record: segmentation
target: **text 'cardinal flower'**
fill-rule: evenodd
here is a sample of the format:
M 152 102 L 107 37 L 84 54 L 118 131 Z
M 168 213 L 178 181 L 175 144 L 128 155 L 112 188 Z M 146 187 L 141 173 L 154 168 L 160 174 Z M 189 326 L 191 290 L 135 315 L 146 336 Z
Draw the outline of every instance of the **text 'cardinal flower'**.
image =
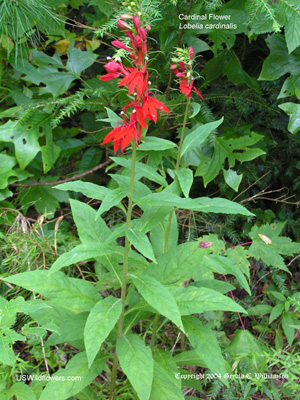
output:
M 194 86 L 193 69 L 192 71 L 193 58 L 194 52 L 192 46 L 187 50 L 178 48 L 176 52 L 176 57 L 172 58 L 173 63 L 172 63 L 170 68 L 176 75 L 179 78 L 180 92 L 185 94 L 186 98 L 191 98 L 193 88 L 197 94 L 203 99 L 202 94 Z
M 120 62 L 115 61 L 109 57 L 109 62 L 105 64 L 106 74 L 101 76 L 100 80 L 107 81 L 117 78 L 122 77 L 118 85 L 119 87 L 126 86 L 128 89 L 128 95 L 134 95 L 134 101 L 129 101 L 122 110 L 121 114 L 123 119 L 119 121 L 117 127 L 112 130 L 105 138 L 102 144 L 106 144 L 111 141 L 114 143 L 114 152 L 116 153 L 118 149 L 124 150 L 130 143 L 133 138 L 138 145 L 141 139 L 142 128 L 147 129 L 147 124 L 146 119 L 157 122 L 157 109 L 167 113 L 169 110 L 163 103 L 156 99 L 155 95 L 149 91 L 149 85 L 152 83 L 148 81 L 149 74 L 147 70 L 148 59 L 147 38 L 147 32 L 141 25 L 140 19 L 136 16 L 122 15 L 118 21 L 117 26 L 131 39 L 131 47 L 128 46 L 120 40 L 116 40 L 111 43 L 116 47 L 125 50 L 128 54 L 132 61 L 134 67 L 126 67 Z M 133 27 L 122 19 L 132 20 Z M 148 24 L 145 29 L 150 30 L 150 26 Z M 130 116 L 126 116 L 131 108 Z

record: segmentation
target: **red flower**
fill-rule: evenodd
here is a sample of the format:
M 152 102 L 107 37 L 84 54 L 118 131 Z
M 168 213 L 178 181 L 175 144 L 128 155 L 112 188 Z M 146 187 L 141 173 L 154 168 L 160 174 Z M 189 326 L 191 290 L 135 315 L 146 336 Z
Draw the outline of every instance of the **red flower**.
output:
M 165 112 L 170 112 L 168 108 L 160 101 L 158 100 L 154 97 L 149 96 L 148 93 L 144 96 L 143 104 L 142 109 L 143 107 L 143 113 L 144 117 L 150 120 L 153 120 L 156 124 L 157 120 L 157 111 L 155 110 L 161 110 Z
M 131 72 L 126 76 L 119 82 L 118 86 L 128 86 L 128 93 L 129 95 L 133 93 L 135 89 L 139 97 L 142 98 L 142 96 L 148 85 L 148 72 L 147 72 L 144 67 L 141 71 L 139 68 L 132 69 L 134 68 L 130 68 Z
M 137 128 L 137 120 L 136 113 L 132 112 L 130 119 L 128 124 L 124 116 L 124 121 L 122 125 L 115 128 L 107 134 L 102 143 L 102 145 L 106 144 L 112 140 L 114 144 L 114 152 L 115 154 L 120 147 L 122 152 L 123 152 L 125 148 L 129 145 L 133 138 L 136 141 L 137 145 L 141 138 L 141 131 L 142 129 L 140 125 L 138 133 Z

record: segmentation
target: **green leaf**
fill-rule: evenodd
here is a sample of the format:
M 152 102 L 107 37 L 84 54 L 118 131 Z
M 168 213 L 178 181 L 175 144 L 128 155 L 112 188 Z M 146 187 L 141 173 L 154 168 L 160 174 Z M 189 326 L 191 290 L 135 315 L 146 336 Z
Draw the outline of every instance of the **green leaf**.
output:
M 237 192 L 243 176 L 243 174 L 239 175 L 234 171 L 230 169 L 228 170 L 223 170 L 225 179 L 225 181 L 231 188 Z
M 85 261 L 89 259 L 117 253 L 119 252 L 117 247 L 108 245 L 104 243 L 98 244 L 83 244 L 79 245 L 68 252 L 62 254 L 54 263 L 51 268 L 49 272 L 51 274 L 58 271 L 62 268 L 81 261 Z
M 128 193 L 124 190 L 120 188 L 112 190 L 110 190 L 108 194 L 103 198 L 102 203 L 98 210 L 97 211 L 95 218 L 96 219 L 102 214 L 109 210 L 113 207 L 118 205 L 124 197 L 126 197 Z
M 150 396 L 152 384 L 154 364 L 150 347 L 145 345 L 141 338 L 137 335 L 129 334 L 131 335 L 121 336 L 118 340 L 116 350 L 122 369 L 127 376 L 130 382 L 137 393 L 140 400 L 148 400 Z
M 36 155 L 41 149 L 38 140 L 42 133 L 50 130 L 50 121 L 51 115 L 36 110 L 32 116 L 31 114 L 30 120 L 25 123 L 22 120 L 18 121 L 14 121 L 10 120 L 0 127 L 0 142 L 10 142 L 14 143 L 16 157 L 21 169 L 25 169 L 28 164 L 34 159 Z
M 136 180 L 135 179 L 133 190 L 133 201 L 135 202 L 139 200 L 141 198 L 151 193 L 151 191 L 149 187 L 148 187 L 144 184 Z M 130 176 L 126 176 L 119 174 L 114 173 L 116 174 L 109 174 L 109 175 L 113 180 L 117 182 L 121 189 L 122 189 L 128 193 L 128 189 L 130 186 Z
M 81 193 L 85 196 L 91 198 L 99 200 L 103 200 L 103 199 L 110 191 L 110 189 L 109 189 L 104 186 L 97 185 L 89 182 L 84 182 L 79 180 L 77 181 L 69 182 L 54 186 L 54 189 L 62 190 L 63 191 L 73 191 Z
M 288 49 L 289 53 L 292 53 L 300 44 L 300 17 L 299 12 L 296 8 L 296 13 L 288 19 L 288 21 L 284 28 L 285 36 Z
M 58 272 L 50 274 L 47 270 L 37 270 L 17 274 L 3 279 L 8 282 L 24 288 L 33 292 L 42 294 L 45 298 L 57 301 L 61 303 L 61 307 L 68 309 L 75 313 L 79 313 L 89 311 L 101 297 L 96 288 L 93 284 L 85 280 L 67 277 L 64 273 Z
M 104 368 L 106 360 L 105 355 L 95 361 L 89 369 L 86 353 L 85 352 L 81 352 L 72 357 L 65 368 L 60 369 L 51 376 L 54 377 L 61 377 L 61 379 L 53 380 L 48 383 L 40 396 L 39 400 L 65 400 L 76 395 L 78 393 L 88 385 L 101 373 Z M 80 376 L 81 379 L 73 380 L 68 380 L 69 376 L 76 377 Z
M 243 288 L 251 295 L 251 293 L 250 288 L 246 279 L 243 274 L 240 270 L 238 266 L 231 260 L 225 257 L 217 255 L 205 255 L 203 258 L 203 263 L 214 271 L 223 274 L 231 274 L 235 276 Z
M 269 324 L 270 324 L 281 315 L 284 309 L 284 304 L 277 304 L 276 306 L 272 308 L 272 310 L 270 314 L 269 320 Z
M 171 224 L 169 228 L 169 220 L 171 210 L 168 206 L 168 214 L 163 221 L 153 228 L 150 233 L 150 237 L 155 256 L 157 257 L 165 252 L 166 238 L 166 233 L 169 229 L 168 244 L 168 249 L 173 249 L 177 246 L 179 234 L 176 213 L 172 213 Z M 153 209 L 153 207 L 147 208 L 145 210 Z
M 103 121 L 109 123 L 113 127 L 111 128 L 116 128 L 117 125 L 120 120 L 122 120 L 122 118 L 120 118 L 120 116 L 113 111 L 106 107 L 105 108 L 107 112 L 108 118 L 102 119 L 97 120 L 99 121 Z
M 292 326 L 299 322 L 298 319 L 296 319 L 294 320 L 290 313 L 286 312 L 284 312 L 282 318 L 282 325 L 283 331 L 287 338 L 289 344 L 291 347 L 295 336 L 295 330 Z
M 177 354 L 174 356 L 174 360 L 178 366 L 187 365 L 199 366 L 203 368 L 208 368 L 204 360 L 199 356 L 197 351 L 195 350 L 188 350 L 190 351 L 185 351 Z
M 190 104 L 193 109 L 193 112 L 191 116 L 190 117 L 190 118 L 194 118 L 199 112 L 201 108 L 201 107 L 200 103 L 193 102 Z
M 165 286 L 164 286 L 157 280 L 155 278 L 144 273 L 141 277 L 135 276 L 131 274 L 130 275 L 137 289 L 141 295 L 147 302 L 150 305 L 154 308 L 161 314 L 165 316 L 169 319 L 176 325 L 182 329 L 182 323 L 179 310 L 175 300 L 173 296 Z
M 154 354 L 154 372 L 152 388 L 150 398 L 149 400 L 164 400 L 168 399 L 177 400 L 185 400 L 181 390 L 181 378 L 177 379 L 178 370 L 175 362 L 172 356 L 167 352 L 159 349 L 155 349 Z
M 289 119 L 288 130 L 292 133 L 294 134 L 298 132 L 300 128 L 300 104 L 290 103 L 283 103 L 285 104 L 280 104 L 279 107 L 280 108 L 289 115 Z
M 67 51 L 68 59 L 66 66 L 67 69 L 72 72 L 78 76 L 80 76 L 83 70 L 84 70 L 91 66 L 95 61 L 97 57 L 97 54 L 93 54 L 93 52 L 89 51 L 83 51 L 78 48 L 69 46 Z
M 142 143 L 139 146 L 139 151 L 162 151 L 170 149 L 176 147 L 175 143 L 168 140 L 157 137 L 151 136 L 146 136 L 142 139 Z
M 156 263 L 155 257 L 153 251 L 152 246 L 147 236 L 137 229 L 133 229 L 131 228 L 126 231 L 126 233 L 127 237 L 131 243 L 141 254 L 147 258 L 148 258 Z
M 187 209 L 196 211 L 218 213 L 235 214 L 239 214 L 252 216 L 253 214 L 237 203 L 221 198 L 210 198 L 204 197 L 192 199 L 188 198 L 183 199 L 176 195 L 167 191 L 163 191 L 159 193 L 153 193 L 141 199 L 136 203 L 142 207 L 151 206 L 158 206 L 162 205 L 170 207 L 175 207 L 181 209 Z
M 168 216 L 170 212 L 170 208 L 165 206 L 162 206 L 158 207 L 152 207 L 146 208 L 142 216 L 136 221 L 135 228 L 140 230 L 142 233 L 146 233 L 152 230 Z
M 44 174 L 45 174 L 50 171 L 50 170 L 57 160 L 61 151 L 61 148 L 54 143 L 53 140 L 52 132 L 50 128 L 50 121 L 47 121 L 47 123 L 45 123 L 45 128 L 46 128 L 44 132 L 46 143 L 45 145 L 40 147 L 42 154 L 43 166 L 43 170 Z
M 253 148 L 249 147 L 261 140 L 263 136 L 252 132 L 251 136 L 247 135 L 240 136 L 239 138 L 230 138 L 228 139 L 221 137 L 214 136 L 214 152 L 212 158 L 202 156 L 202 160 L 196 171 L 195 176 L 203 176 L 204 186 L 205 186 L 215 178 L 223 167 L 225 160 L 228 159 L 228 163 L 230 168 L 234 167 L 236 161 L 244 162 L 253 160 L 266 152 L 258 148 Z
M 86 324 L 84 330 L 84 339 L 89 369 L 93 362 L 102 344 L 111 331 L 114 327 L 120 315 L 122 310 L 122 305 L 121 300 L 110 296 L 100 301 L 92 308 L 87 319 Z
M 155 169 L 146 164 L 138 162 L 136 162 L 135 165 L 135 173 L 140 175 L 163 186 L 167 186 L 167 182 L 166 181 L 160 174 L 155 171 Z M 120 157 L 111 157 L 112 160 L 123 167 L 131 169 L 131 160 Z
M 13 330 L 3 327 L 1 327 L 0 336 L 0 363 L 7 365 L 12 366 L 16 363 L 16 357 L 12 347 L 12 345 L 16 341 L 24 341 L 25 337 L 17 333 Z
M 220 310 L 225 311 L 246 312 L 243 308 L 230 298 L 214 290 L 202 287 L 200 288 L 193 286 L 189 286 L 185 288 L 182 287 L 178 288 L 174 288 L 171 292 L 174 296 L 176 300 L 181 315 L 186 315 L 202 313 L 206 311 L 215 311 Z
M 84 203 L 76 200 L 71 199 L 70 202 L 72 210 L 72 214 L 77 228 L 79 237 L 82 243 L 87 244 L 85 245 L 98 243 L 101 244 L 106 242 L 111 232 L 102 218 L 100 217 L 95 221 L 96 214 L 96 210 Z
M 268 265 L 281 269 L 290 273 L 286 265 L 285 265 L 283 257 L 280 255 L 286 255 L 291 256 L 296 253 L 300 252 L 300 243 L 293 243 L 291 239 L 287 237 L 280 237 L 279 235 L 283 228 L 286 223 L 274 223 L 272 224 L 266 224 L 259 227 L 254 225 L 249 235 L 253 241 L 249 249 L 250 255 L 258 260 L 260 259 Z M 262 238 L 267 237 L 272 243 L 267 244 Z M 258 235 L 263 235 L 262 237 Z
M 191 169 L 187 168 L 184 168 L 177 170 L 176 173 L 177 176 L 182 190 L 185 197 L 188 198 L 190 189 L 193 183 L 193 172 Z
M 98 6 L 101 11 L 102 12 L 109 18 L 113 13 L 114 11 L 109 0 L 92 0 L 89 2 L 89 6 L 90 5 Z
M 32 391 L 31 387 L 25 384 L 26 383 L 17 382 L 9 389 L 8 396 L 9 396 L 8 399 L 9 399 L 14 396 L 16 396 L 18 400 L 36 400 L 36 396 L 34 392 Z
M 223 121 L 223 116 L 220 120 L 203 125 L 196 129 L 185 138 L 182 145 L 181 153 L 181 157 L 187 152 L 192 150 L 202 144 L 212 131 L 216 129 Z
M 220 374 L 220 379 L 228 388 L 228 381 L 223 377 L 227 372 L 224 358 L 223 358 L 221 350 L 213 331 L 206 325 L 203 325 L 200 320 L 193 316 L 183 317 L 183 321 L 187 336 L 192 345 L 196 351 L 200 358 L 204 359 L 207 366 L 212 372 L 216 374 Z

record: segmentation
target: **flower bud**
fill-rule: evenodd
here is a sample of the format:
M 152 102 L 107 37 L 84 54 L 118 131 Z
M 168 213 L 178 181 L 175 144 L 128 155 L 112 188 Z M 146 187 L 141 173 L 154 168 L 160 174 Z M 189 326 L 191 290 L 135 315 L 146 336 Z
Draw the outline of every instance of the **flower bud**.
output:
M 189 50 L 190 59 L 193 59 L 193 47 L 191 47 L 193 46 L 189 47 L 188 52 Z
M 141 27 L 141 23 L 139 18 L 138 17 L 134 15 L 133 18 L 133 24 L 137 32 L 138 32 L 140 27 Z
M 132 16 L 128 14 L 122 14 L 121 16 L 120 14 L 120 19 L 132 19 Z
M 151 30 L 151 26 L 148 24 L 147 23 L 146 28 L 149 32 Z
M 138 35 L 135 36 L 135 41 L 137 45 L 137 46 L 140 50 L 142 47 L 142 41 L 140 36 Z
M 125 29 L 129 30 L 127 29 L 131 29 L 129 25 L 124 21 L 123 22 L 120 18 L 117 23 L 118 28 L 123 30 Z
M 147 37 L 147 35 L 145 29 L 141 27 L 140 30 L 140 37 L 143 38 L 141 39 L 145 41 Z

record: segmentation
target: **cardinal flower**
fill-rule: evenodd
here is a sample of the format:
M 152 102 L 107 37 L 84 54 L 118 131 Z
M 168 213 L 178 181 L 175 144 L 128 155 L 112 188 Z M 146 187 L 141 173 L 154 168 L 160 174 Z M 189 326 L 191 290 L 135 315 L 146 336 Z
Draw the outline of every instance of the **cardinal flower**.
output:
M 133 138 L 136 141 L 137 145 L 141 138 L 141 125 L 138 129 L 137 122 L 136 112 L 132 112 L 128 123 L 123 115 L 123 121 L 122 125 L 118 126 L 108 133 L 104 139 L 102 145 L 106 144 L 112 141 L 114 144 L 114 152 L 115 154 L 119 148 L 123 152 L 125 148 L 129 145 Z
M 157 110 L 160 110 L 164 112 L 170 112 L 168 108 L 160 101 L 155 98 L 157 97 L 150 97 L 148 93 L 144 96 L 142 110 L 143 108 L 143 114 L 147 119 L 152 120 L 156 123 L 157 121 Z

